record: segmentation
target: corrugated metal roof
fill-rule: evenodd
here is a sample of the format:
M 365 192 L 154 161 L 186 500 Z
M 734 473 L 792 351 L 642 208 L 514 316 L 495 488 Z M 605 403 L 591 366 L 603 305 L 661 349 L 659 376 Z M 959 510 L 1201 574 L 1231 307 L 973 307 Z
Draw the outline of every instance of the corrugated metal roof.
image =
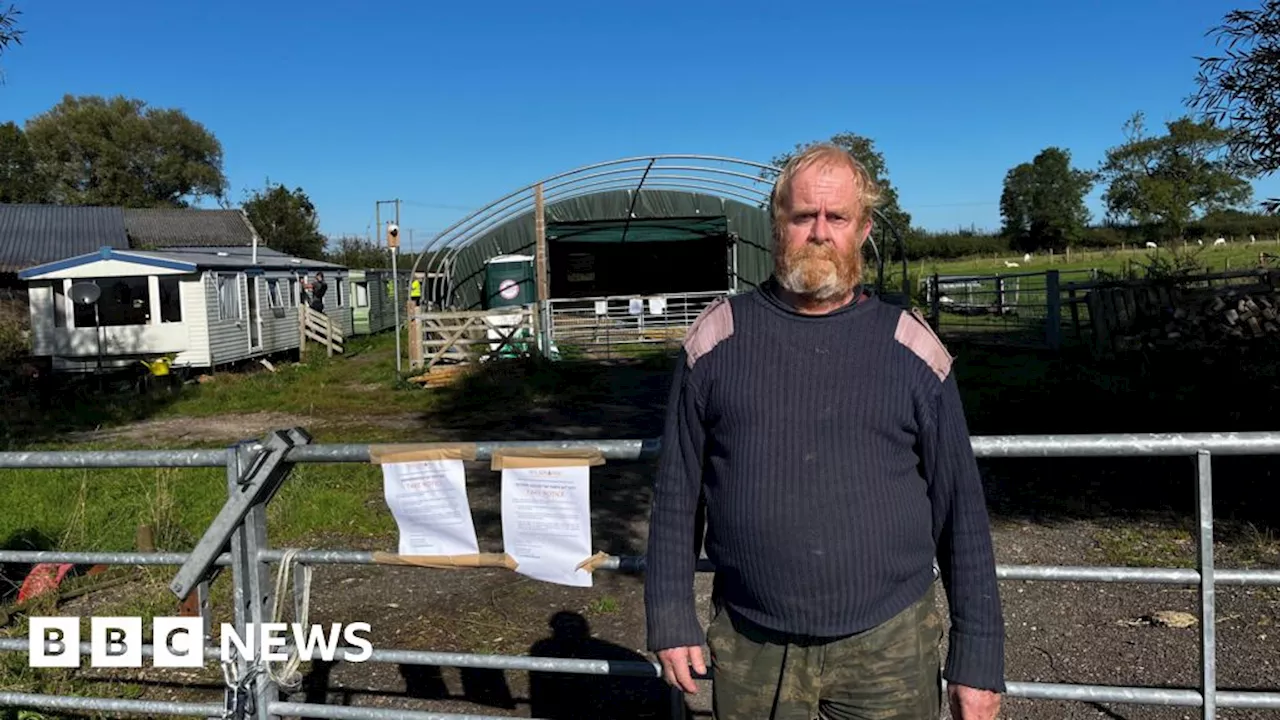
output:
M 96 251 L 105 246 L 121 250 L 129 248 L 122 209 L 109 207 L 65 206 L 34 204 L 0 204 L 0 272 L 16 272 L 24 268 Z
M 327 262 L 291 256 L 272 249 L 258 246 L 256 266 L 253 262 L 253 251 L 251 247 L 226 247 L 211 246 L 195 248 L 169 248 L 158 251 L 131 251 L 132 254 L 194 263 L 201 268 L 235 268 L 258 267 L 265 269 L 322 270 L 343 270 L 343 266 Z
M 253 241 L 253 229 L 239 210 L 204 209 L 184 208 L 180 209 L 160 208 L 136 209 L 127 207 L 123 212 L 124 223 L 132 248 L 208 247 L 251 246 Z
M 165 266 L 181 271 L 212 269 L 244 270 L 254 268 L 261 270 L 283 270 L 310 274 L 319 271 L 337 273 L 347 268 L 336 264 L 296 257 L 265 248 L 259 248 L 255 264 L 252 248 L 211 246 L 203 248 L 177 248 L 157 251 L 121 250 L 94 251 L 25 268 L 19 277 L 33 277 L 59 273 L 102 260 L 113 259 L 128 262 Z

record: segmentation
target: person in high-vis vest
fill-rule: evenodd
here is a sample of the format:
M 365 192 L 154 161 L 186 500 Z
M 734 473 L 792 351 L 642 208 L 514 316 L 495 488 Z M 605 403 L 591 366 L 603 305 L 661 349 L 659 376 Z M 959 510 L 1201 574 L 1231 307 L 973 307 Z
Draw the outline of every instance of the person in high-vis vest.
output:
M 421 281 L 416 277 L 411 281 L 410 298 L 415 306 L 419 306 L 421 303 Z

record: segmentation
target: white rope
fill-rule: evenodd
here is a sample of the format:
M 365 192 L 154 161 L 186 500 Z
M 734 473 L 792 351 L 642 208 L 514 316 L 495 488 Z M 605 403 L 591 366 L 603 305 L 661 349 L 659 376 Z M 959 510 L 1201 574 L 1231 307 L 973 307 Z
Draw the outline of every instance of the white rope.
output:
M 295 636 L 288 659 L 278 673 L 271 662 L 262 661 L 263 668 L 268 677 L 279 686 L 288 690 L 296 690 L 301 687 L 302 678 L 298 670 L 301 664 L 301 660 Z M 278 570 L 272 608 L 272 622 L 281 622 L 283 615 L 283 599 L 287 592 L 291 597 L 290 586 L 290 574 L 297 554 L 300 550 L 295 548 L 284 551 Z M 308 624 L 312 568 L 304 564 L 302 568 L 303 585 L 301 601 L 297 610 L 299 616 L 294 619 L 305 632 Z

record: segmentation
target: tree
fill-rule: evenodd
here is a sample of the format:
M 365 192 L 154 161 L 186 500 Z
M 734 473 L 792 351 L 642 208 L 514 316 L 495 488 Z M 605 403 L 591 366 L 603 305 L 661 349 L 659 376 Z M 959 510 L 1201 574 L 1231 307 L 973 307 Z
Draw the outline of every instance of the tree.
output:
M 57 106 L 27 121 L 26 134 L 42 172 L 50 184 L 50 201 L 62 204 L 103 205 L 130 207 L 185 207 L 201 197 L 224 198 L 227 182 L 222 170 L 222 146 L 210 131 L 178 109 L 149 108 L 143 101 L 118 96 L 110 99 L 97 96 L 74 97 L 67 95 Z
M 1197 91 L 1187 100 L 1190 106 L 1201 110 L 1206 118 L 1229 132 L 1228 148 L 1234 168 L 1250 174 L 1268 174 L 1280 168 L 1280 0 L 1265 0 L 1259 9 L 1232 11 L 1226 15 L 1222 24 L 1210 30 L 1208 34 L 1217 36 L 1219 44 L 1227 43 L 1223 53 L 1197 58 L 1200 68 L 1196 79 Z M 1263 203 L 1268 212 L 1275 212 L 1280 206 L 1280 199 L 1269 199 Z
M 1203 213 L 1247 205 L 1252 198 L 1252 187 L 1229 162 L 1226 147 L 1230 133 L 1207 120 L 1197 121 L 1185 117 L 1166 123 L 1167 135 L 1149 137 L 1144 134 L 1143 113 L 1137 113 L 1125 124 L 1126 142 L 1108 150 L 1100 168 L 1100 176 L 1108 185 L 1104 198 L 1110 218 L 1156 225 L 1162 238 L 1178 238 L 1198 210 Z
M 326 239 L 320 232 L 317 212 L 312 202 L 300 187 L 290 191 L 280 184 L 273 185 L 268 181 L 266 189 L 255 191 L 242 208 L 268 248 L 307 259 L 323 260 Z
M 843 148 L 864 165 L 873 178 L 882 187 L 883 201 L 879 210 L 898 233 L 904 235 L 911 230 L 911 216 L 900 207 L 897 189 L 891 183 L 888 178 L 889 173 L 883 154 L 875 149 L 874 142 L 868 138 L 847 132 L 833 135 L 828 142 Z M 781 168 L 794 156 L 815 143 L 798 144 L 792 152 L 783 153 L 773 158 L 770 164 Z M 776 173 L 766 172 L 766 178 L 771 180 Z
M 388 248 L 362 237 L 349 235 L 338 238 L 335 244 L 336 247 L 327 254 L 327 259 L 331 262 L 349 267 L 378 268 L 390 268 L 390 253 Z M 413 261 L 410 256 L 407 262 L 411 265 Z M 404 261 L 406 257 L 402 256 L 397 260 Z
M 0 8 L 0 57 L 4 53 L 10 44 L 21 44 L 21 38 L 25 31 L 17 28 L 17 16 L 22 13 L 15 6 L 11 5 L 7 8 Z
M 37 165 L 37 160 L 28 140 L 21 128 L 11 121 L 0 126 L 0 203 L 40 203 L 46 201 L 46 187 Z
M 1000 202 L 1000 208 L 1004 223 L 1003 231 L 1016 247 L 1030 251 L 1050 248 L 1058 251 L 1076 243 L 1082 238 L 1090 219 L 1085 199 L 1095 180 L 1091 172 L 1071 168 L 1069 150 L 1050 146 L 1038 153 L 1032 161 L 1019 164 L 1007 172 Z

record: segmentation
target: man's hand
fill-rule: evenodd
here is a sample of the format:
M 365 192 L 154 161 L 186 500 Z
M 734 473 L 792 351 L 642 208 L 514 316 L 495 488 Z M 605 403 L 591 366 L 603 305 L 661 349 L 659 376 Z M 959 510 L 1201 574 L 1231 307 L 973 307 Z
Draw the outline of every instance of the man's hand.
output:
M 992 691 L 951 684 L 947 685 L 952 720 L 995 720 L 1001 703 L 1001 695 Z
M 687 646 L 665 649 L 657 653 L 663 669 L 663 676 L 668 684 L 691 694 L 697 694 L 697 687 L 689 671 L 690 664 L 699 675 L 706 675 L 706 670 L 701 646 Z

